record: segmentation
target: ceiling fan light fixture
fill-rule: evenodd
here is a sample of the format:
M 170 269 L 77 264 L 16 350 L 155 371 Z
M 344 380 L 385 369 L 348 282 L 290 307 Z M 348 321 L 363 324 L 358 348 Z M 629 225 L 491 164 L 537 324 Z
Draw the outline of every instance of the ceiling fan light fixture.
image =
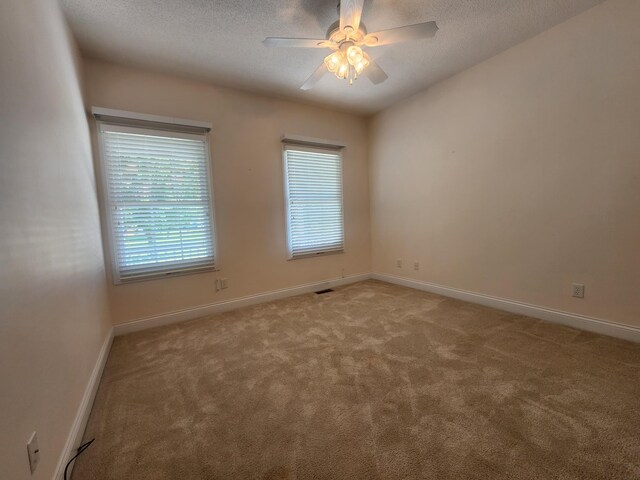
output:
M 335 73 L 345 61 L 343 54 L 339 51 L 336 51 L 324 58 L 324 62 L 327 68 L 330 72 Z
M 348 47 L 345 45 L 342 49 L 334 51 L 324 59 L 324 63 L 329 72 L 334 73 L 338 79 L 348 79 L 350 85 L 355 80 L 370 63 L 365 53 L 357 46 L 352 45 Z
M 340 79 L 345 79 L 349 76 L 350 70 L 348 62 L 344 61 L 339 67 L 335 73 L 336 77 Z
M 364 57 L 362 49 L 358 45 L 353 45 L 347 48 L 347 58 L 350 64 L 354 66 L 361 62 Z
M 370 63 L 366 58 L 362 57 L 360 61 L 353 65 L 357 75 L 361 74 L 362 72 L 369 64 Z

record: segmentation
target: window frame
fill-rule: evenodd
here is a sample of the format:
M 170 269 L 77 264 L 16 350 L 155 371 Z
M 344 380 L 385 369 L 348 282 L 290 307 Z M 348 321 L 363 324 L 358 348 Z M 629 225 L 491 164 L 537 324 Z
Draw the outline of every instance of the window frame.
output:
M 112 283 L 118 285 L 199 273 L 218 271 L 219 257 L 219 249 L 217 235 L 213 180 L 209 136 L 210 127 L 203 127 L 201 122 L 196 122 L 192 125 L 188 124 L 169 123 L 174 118 L 167 118 L 167 124 L 162 121 L 165 117 L 147 116 L 153 120 L 149 121 L 145 120 L 146 115 L 131 113 L 130 117 L 115 117 L 109 116 L 103 119 L 94 110 L 99 157 L 98 161 L 100 181 L 100 199 L 103 222 L 106 228 L 106 235 L 103 235 L 108 245 L 108 253 Z M 206 170 L 206 179 L 208 184 L 211 238 L 212 244 L 212 263 L 198 266 L 183 266 L 175 265 L 171 268 L 147 272 L 129 276 L 123 278 L 118 260 L 118 252 L 111 209 L 113 204 L 108 183 L 108 178 L 103 131 L 105 125 L 120 132 L 132 131 L 175 138 L 201 139 L 204 143 Z
M 321 143 L 317 141 L 309 142 L 288 141 L 285 136 L 282 146 L 282 162 L 284 185 L 285 221 L 286 258 L 288 261 L 308 258 L 321 257 L 329 255 L 344 254 L 346 250 L 346 232 L 344 218 L 344 159 L 343 150 L 344 146 L 331 143 Z M 291 216 L 289 196 L 289 178 L 287 164 L 287 149 L 311 152 L 324 153 L 328 153 L 339 156 L 340 160 L 340 186 L 341 212 L 340 219 L 342 230 L 342 245 L 340 249 L 335 249 L 298 254 L 294 254 L 291 247 Z

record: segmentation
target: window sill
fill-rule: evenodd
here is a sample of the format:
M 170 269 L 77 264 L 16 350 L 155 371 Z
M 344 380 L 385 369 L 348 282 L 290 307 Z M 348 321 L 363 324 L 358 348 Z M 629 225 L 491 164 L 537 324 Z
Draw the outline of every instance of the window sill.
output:
M 137 283 L 152 280 L 168 279 L 179 276 L 191 275 L 203 273 L 217 272 L 221 270 L 213 266 L 208 266 L 206 267 L 190 268 L 188 269 L 165 272 L 160 272 L 147 274 L 143 274 L 125 278 L 123 279 L 113 279 L 113 284 L 116 286 L 126 285 L 132 283 Z
M 297 255 L 293 256 L 289 256 L 287 260 L 291 261 L 292 260 L 304 259 L 318 257 L 322 257 L 330 255 L 343 254 L 345 253 L 344 249 L 340 250 L 336 250 L 323 252 L 319 252 Z

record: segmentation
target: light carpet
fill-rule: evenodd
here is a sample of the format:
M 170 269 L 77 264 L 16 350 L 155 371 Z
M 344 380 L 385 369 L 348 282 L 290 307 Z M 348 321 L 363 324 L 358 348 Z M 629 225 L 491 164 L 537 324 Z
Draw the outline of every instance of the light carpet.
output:
M 253 479 L 640 479 L 640 345 L 382 282 L 366 280 L 323 295 L 309 294 L 115 338 L 84 438 L 97 438 L 77 461 L 73 480 Z

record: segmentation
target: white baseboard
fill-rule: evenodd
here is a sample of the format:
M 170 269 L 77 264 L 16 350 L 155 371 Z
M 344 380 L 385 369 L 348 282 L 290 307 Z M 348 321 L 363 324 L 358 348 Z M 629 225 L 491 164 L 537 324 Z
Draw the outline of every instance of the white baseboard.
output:
M 371 278 L 407 287 L 441 295 L 514 313 L 544 320 L 580 329 L 640 343 L 640 328 L 561 311 L 496 297 L 466 291 L 444 286 L 396 276 L 378 273 L 372 273 Z
M 311 292 L 326 288 L 330 288 L 366 280 L 370 278 L 433 293 L 514 313 L 565 325 L 576 328 L 640 343 L 640 328 L 524 303 L 411 279 L 378 273 L 365 273 L 282 289 L 177 311 L 132 321 L 114 326 L 114 335 L 121 335 L 169 324 L 177 323 L 196 318 Z
M 160 326 L 184 321 L 200 317 L 224 312 L 244 307 L 263 303 L 302 294 L 309 293 L 323 289 L 336 287 L 361 281 L 372 278 L 369 273 L 365 273 L 296 286 L 238 298 L 226 301 L 204 305 L 192 308 L 167 313 L 120 324 L 114 326 L 114 335 L 117 336 Z
M 80 446 L 93 404 L 113 340 L 113 329 L 111 329 L 100 350 L 96 363 L 90 376 L 89 380 L 75 418 L 68 436 L 66 443 L 54 474 L 53 480 L 62 480 L 65 468 L 68 461 L 75 453 L 77 448 Z M 69 476 L 73 466 L 73 463 L 69 469 Z

